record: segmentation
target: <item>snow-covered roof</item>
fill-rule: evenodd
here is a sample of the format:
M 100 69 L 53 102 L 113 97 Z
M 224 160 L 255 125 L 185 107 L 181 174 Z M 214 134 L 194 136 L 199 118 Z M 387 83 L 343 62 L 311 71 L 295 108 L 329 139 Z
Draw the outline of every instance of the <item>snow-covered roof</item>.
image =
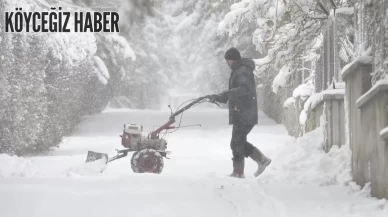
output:
M 376 82 L 376 83 L 369 91 L 364 94 L 358 99 L 356 103 L 358 108 L 360 108 L 366 103 L 379 93 L 383 91 L 387 91 L 388 93 L 388 79 L 383 79 Z

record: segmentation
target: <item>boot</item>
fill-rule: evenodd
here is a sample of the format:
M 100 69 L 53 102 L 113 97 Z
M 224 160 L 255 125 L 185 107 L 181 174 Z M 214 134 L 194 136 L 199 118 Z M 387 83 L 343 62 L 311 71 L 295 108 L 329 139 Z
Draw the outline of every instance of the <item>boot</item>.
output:
M 271 163 L 271 159 L 265 156 L 259 149 L 255 148 L 254 148 L 252 152 L 249 156 L 252 160 L 253 160 L 258 164 L 258 168 L 254 175 L 256 177 L 263 173 L 267 166 Z
M 244 159 L 243 159 L 240 161 L 233 160 L 233 171 L 231 175 L 230 176 L 230 177 L 239 178 L 245 178 L 244 171 Z

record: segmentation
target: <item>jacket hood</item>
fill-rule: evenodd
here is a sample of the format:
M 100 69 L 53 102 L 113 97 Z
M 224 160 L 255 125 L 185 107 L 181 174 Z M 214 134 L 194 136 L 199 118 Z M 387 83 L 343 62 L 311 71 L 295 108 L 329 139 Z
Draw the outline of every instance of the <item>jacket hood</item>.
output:
M 255 62 L 250 58 L 243 58 L 233 63 L 231 67 L 234 71 L 235 70 L 241 66 L 245 66 L 252 70 L 254 70 L 256 66 L 255 67 Z

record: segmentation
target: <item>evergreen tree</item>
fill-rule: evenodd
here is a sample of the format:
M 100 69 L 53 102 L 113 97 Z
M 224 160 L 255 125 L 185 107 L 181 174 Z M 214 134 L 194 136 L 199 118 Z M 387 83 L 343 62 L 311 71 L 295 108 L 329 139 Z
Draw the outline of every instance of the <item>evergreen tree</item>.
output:
M 13 47 L 12 42 L 12 35 L 4 33 L 4 16 L 7 5 L 8 6 L 6 1 L 1 1 L 0 4 L 0 152 L 4 151 L 8 152 L 12 152 L 12 143 L 10 143 L 11 139 L 11 134 L 8 127 L 12 124 L 12 120 L 7 115 L 7 109 L 11 102 L 10 87 L 8 80 L 11 73 L 11 69 L 13 65 L 13 61 L 14 59 L 12 51 Z

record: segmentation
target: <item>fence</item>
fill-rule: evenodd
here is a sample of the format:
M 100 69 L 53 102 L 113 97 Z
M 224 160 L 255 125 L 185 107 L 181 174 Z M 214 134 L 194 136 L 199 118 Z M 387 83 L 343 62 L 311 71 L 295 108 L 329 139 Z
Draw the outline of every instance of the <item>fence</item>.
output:
M 383 63 L 387 61 L 386 53 L 387 37 L 383 33 L 387 31 L 385 22 L 387 21 L 384 12 L 387 8 L 387 0 L 374 1 L 373 3 L 363 0 L 359 0 L 355 15 L 356 21 L 356 38 L 355 49 L 359 55 L 366 55 L 362 53 L 370 47 L 373 52 L 368 55 L 374 56 L 374 60 L 370 62 L 365 61 L 365 57 L 356 60 L 343 72 L 342 76 L 346 84 L 346 98 L 347 116 L 348 140 L 352 153 L 352 172 L 353 178 L 357 184 L 363 186 L 368 183 L 371 183 L 371 194 L 379 198 L 388 198 L 388 143 L 385 130 L 388 125 L 388 81 L 384 78 L 386 71 Z
M 345 128 L 344 89 L 344 85 L 337 85 L 342 82 L 342 78 L 340 75 L 340 70 L 349 60 L 349 56 L 346 45 L 350 42 L 344 40 L 342 35 L 344 31 L 337 31 L 338 22 L 340 27 L 349 20 L 349 16 L 329 17 L 323 30 L 323 37 L 322 46 L 320 50 L 320 57 L 315 63 L 314 84 L 315 82 L 315 92 L 320 95 L 321 99 L 315 106 L 308 111 L 305 111 L 308 117 L 305 125 L 304 132 L 305 133 L 312 131 L 321 126 L 324 130 L 325 136 L 323 147 L 325 151 L 329 151 L 332 146 L 335 145 L 340 146 L 345 144 Z M 305 102 L 296 101 L 295 104 L 295 109 L 285 109 L 286 125 L 288 129 L 297 136 L 301 135 L 297 128 L 293 127 L 291 123 L 287 123 L 293 121 L 293 113 L 300 114 L 303 106 L 297 106 Z M 322 116 L 324 118 L 323 123 L 321 120 Z M 300 126 L 298 122 L 294 123 Z M 320 125 L 324 123 L 324 127 Z
M 290 134 L 297 136 L 320 127 L 324 129 L 325 140 L 323 146 L 324 151 L 329 151 L 332 145 L 341 145 L 348 143 L 352 153 L 352 173 L 354 181 L 361 186 L 371 182 L 371 192 L 373 196 L 380 198 L 388 198 L 388 67 L 388 60 L 387 56 L 388 50 L 388 17 L 385 13 L 388 9 L 388 0 L 377 0 L 372 2 L 367 0 L 357 0 L 354 15 L 344 14 L 336 14 L 328 19 L 324 30 L 320 57 L 315 63 L 315 71 L 314 78 L 316 97 L 320 100 L 315 100 L 314 106 L 305 111 L 308 117 L 304 129 L 300 131 L 299 119 L 299 115 L 302 110 L 304 102 L 297 99 L 292 103 L 292 108 L 288 107 L 284 109 L 285 124 Z M 354 37 L 348 32 L 354 32 Z M 355 59 L 351 55 L 355 53 Z

